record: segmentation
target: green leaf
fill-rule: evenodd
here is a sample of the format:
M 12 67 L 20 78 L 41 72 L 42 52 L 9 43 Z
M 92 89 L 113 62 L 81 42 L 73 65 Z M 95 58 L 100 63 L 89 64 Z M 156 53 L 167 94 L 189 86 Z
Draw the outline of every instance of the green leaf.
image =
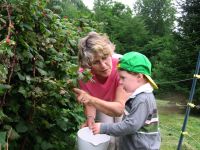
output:
M 52 43 L 56 43 L 57 40 L 53 38 L 50 38 L 50 42 Z
M 6 84 L 1 84 L 0 82 L 0 96 L 2 94 L 7 90 L 11 88 L 11 86 Z
M 6 24 L 6 20 L 5 20 L 1 18 L 0 17 L 0 21 L 5 24 Z
M 59 118 L 61 119 L 57 119 L 56 122 L 59 127 L 64 131 L 67 131 L 68 127 L 67 128 L 68 119 L 66 118 Z
M 16 127 L 17 132 L 22 133 L 26 133 L 24 132 L 28 131 L 28 127 L 24 124 L 26 123 L 20 122 L 19 122 Z
M 2 145 L 6 144 L 6 132 L 0 132 L 0 144 Z
M 0 108 L 0 120 L 2 120 L 7 117 L 3 112 L 2 108 L 1 110 Z
M 77 74 L 79 67 L 78 65 L 72 64 L 71 65 L 67 70 L 67 72 L 72 73 L 73 73 Z
M 24 81 L 25 79 L 25 75 L 24 77 L 21 73 L 17 72 L 17 74 L 20 80 Z
M 1 64 L 0 65 L 0 83 L 4 81 L 7 77 L 8 71 L 7 67 Z
M 29 29 L 27 30 L 33 31 L 33 29 L 30 25 L 23 23 L 22 24 L 23 27 Z
M 41 145 L 42 149 L 43 150 L 47 150 L 54 147 L 53 146 L 52 144 L 45 141 L 43 141 Z
M 26 81 L 29 85 L 30 84 L 31 78 L 29 75 L 26 75 Z
M 20 93 L 25 97 L 27 97 L 27 91 L 23 88 L 25 87 L 21 86 L 18 91 Z
M 47 74 L 47 72 L 39 68 L 36 68 L 40 74 L 46 76 Z
M 11 57 L 15 56 L 14 55 L 14 53 L 10 50 L 12 49 L 8 49 L 7 52 L 7 54 Z
M 2 90 L 9 89 L 12 87 L 10 85 L 6 84 L 1 84 L 0 82 L 0 90 L 4 89 Z

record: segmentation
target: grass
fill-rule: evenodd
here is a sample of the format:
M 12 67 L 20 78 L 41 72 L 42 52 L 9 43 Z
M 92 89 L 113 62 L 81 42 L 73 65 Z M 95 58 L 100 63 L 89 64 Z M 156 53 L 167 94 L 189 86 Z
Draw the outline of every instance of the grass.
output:
M 185 115 L 185 111 L 186 107 L 182 105 L 178 105 L 169 101 L 161 100 L 157 100 L 160 122 L 160 128 L 162 139 L 161 150 L 176 150 L 179 140 L 181 133 L 181 131 Z M 200 148 L 200 128 L 199 130 L 200 124 L 200 117 L 194 116 L 190 115 L 187 123 L 186 130 L 189 133 L 183 137 L 182 148 L 180 149 L 185 150 L 199 150 Z

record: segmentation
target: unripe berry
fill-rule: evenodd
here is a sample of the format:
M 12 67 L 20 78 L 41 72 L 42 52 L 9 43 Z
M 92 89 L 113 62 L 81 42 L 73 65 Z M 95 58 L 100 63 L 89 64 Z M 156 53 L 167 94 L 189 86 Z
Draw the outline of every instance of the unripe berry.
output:
M 6 38 L 6 43 L 9 44 L 10 44 L 10 39 L 8 35 Z

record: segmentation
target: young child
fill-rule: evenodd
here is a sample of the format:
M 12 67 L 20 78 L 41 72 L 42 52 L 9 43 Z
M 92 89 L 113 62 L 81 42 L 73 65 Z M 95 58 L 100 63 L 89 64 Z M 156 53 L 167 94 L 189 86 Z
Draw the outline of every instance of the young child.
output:
M 155 82 L 151 78 L 151 64 L 147 57 L 140 53 L 136 52 L 129 52 L 122 57 L 119 62 L 118 66 L 120 78 L 120 84 L 123 86 L 124 90 L 132 94 L 126 102 L 125 107 L 124 115 L 122 121 L 117 123 L 95 123 L 92 128 L 94 134 L 106 134 L 114 136 L 120 136 L 119 146 L 119 150 L 159 150 L 161 142 L 160 134 L 158 126 L 159 124 L 158 119 L 157 108 L 155 98 L 153 93 L 153 88 L 157 89 L 158 88 Z

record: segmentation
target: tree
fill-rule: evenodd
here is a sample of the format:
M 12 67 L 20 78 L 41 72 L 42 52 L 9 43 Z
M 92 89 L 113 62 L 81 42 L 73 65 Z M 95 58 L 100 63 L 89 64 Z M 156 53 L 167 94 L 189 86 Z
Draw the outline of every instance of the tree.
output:
M 96 0 L 94 5 L 94 9 L 95 13 L 94 15 L 97 21 L 102 22 L 105 24 L 105 29 L 104 31 L 108 34 L 111 39 L 116 45 L 117 50 L 119 53 L 123 53 L 139 49 L 144 45 L 148 38 L 148 33 L 145 28 L 144 23 L 140 18 L 136 17 L 133 16 L 132 11 L 128 6 L 127 8 L 124 4 L 117 2 L 113 2 L 109 0 Z
M 172 7 L 172 5 L 171 0 L 137 0 L 136 2 L 135 9 L 136 15 L 140 16 L 145 22 L 146 27 L 147 25 L 147 29 L 151 35 L 163 36 L 167 34 L 170 34 L 173 28 L 175 17 L 175 8 Z
M 158 93 L 161 94 L 166 93 L 166 91 L 171 92 L 175 92 L 171 90 L 174 89 L 176 86 L 177 85 L 173 83 L 171 84 L 164 84 L 171 81 L 175 81 L 179 79 L 176 78 L 176 75 L 177 71 L 175 66 L 174 68 L 174 62 L 176 59 L 174 51 L 176 44 L 176 43 L 173 36 L 172 35 L 170 36 L 166 36 L 153 38 L 152 40 L 148 42 L 141 51 L 144 54 L 151 60 L 152 64 L 152 75 L 159 87 Z
M 176 58 L 175 65 L 176 63 L 178 69 L 178 73 L 177 76 L 182 79 L 187 78 L 192 78 L 195 71 L 195 68 L 199 51 L 200 51 L 200 37 L 199 39 L 200 28 L 199 23 L 200 25 L 200 4 L 198 0 L 187 0 L 181 5 L 182 7 L 182 14 L 179 20 L 179 23 L 180 27 L 177 33 L 177 38 L 179 41 L 179 47 L 176 52 Z M 192 82 L 187 82 L 187 84 L 184 84 L 187 88 L 185 89 L 190 92 L 190 89 Z M 195 99 L 199 101 L 199 95 L 197 92 Z M 197 85 L 197 91 L 199 91 L 200 89 Z M 180 88 L 181 86 L 182 88 L 183 84 L 179 84 Z
M 82 1 L 80 0 L 49 0 L 47 3 L 47 8 L 51 9 L 53 12 L 58 14 L 62 17 L 77 18 L 78 18 L 85 15 L 90 15 L 91 13 L 86 7 Z

